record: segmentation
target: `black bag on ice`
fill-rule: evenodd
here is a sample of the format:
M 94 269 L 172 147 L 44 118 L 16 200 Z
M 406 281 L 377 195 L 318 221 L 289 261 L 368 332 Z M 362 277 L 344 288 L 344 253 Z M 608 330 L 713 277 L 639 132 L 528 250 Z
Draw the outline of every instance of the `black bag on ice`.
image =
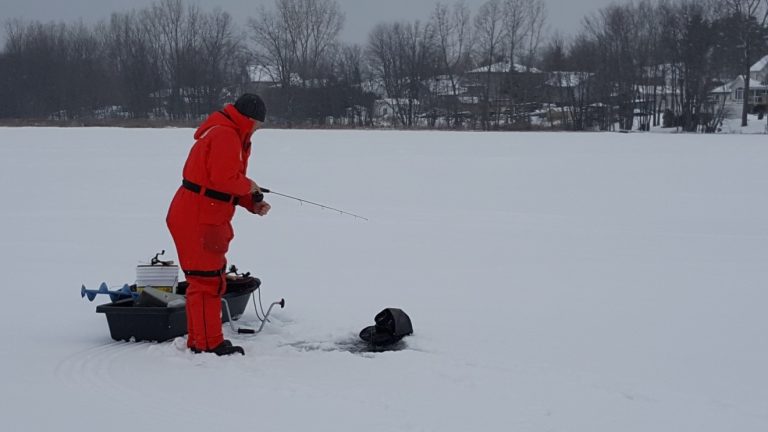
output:
M 375 346 L 387 346 L 398 342 L 404 337 L 412 334 L 413 330 L 411 321 L 408 315 L 400 309 L 394 308 L 388 308 L 378 313 L 375 317 L 375 325 L 367 327 L 360 332 L 360 338 L 365 341 Z

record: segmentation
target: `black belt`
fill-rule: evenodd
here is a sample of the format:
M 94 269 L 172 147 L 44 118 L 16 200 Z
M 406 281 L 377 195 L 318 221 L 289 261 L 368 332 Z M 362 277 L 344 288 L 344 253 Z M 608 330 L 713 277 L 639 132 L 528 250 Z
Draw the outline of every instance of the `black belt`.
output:
M 187 270 L 183 271 L 186 277 L 192 276 L 197 277 L 207 277 L 211 278 L 215 277 L 219 277 L 224 273 L 225 269 L 221 269 L 219 270 L 209 271 Z
M 203 195 L 212 199 L 229 203 L 231 203 L 236 206 L 239 202 L 239 197 L 233 196 L 233 195 L 222 192 L 207 188 L 204 189 Z M 203 190 L 202 186 L 189 181 L 185 179 L 182 182 L 182 186 L 187 189 L 199 195 Z

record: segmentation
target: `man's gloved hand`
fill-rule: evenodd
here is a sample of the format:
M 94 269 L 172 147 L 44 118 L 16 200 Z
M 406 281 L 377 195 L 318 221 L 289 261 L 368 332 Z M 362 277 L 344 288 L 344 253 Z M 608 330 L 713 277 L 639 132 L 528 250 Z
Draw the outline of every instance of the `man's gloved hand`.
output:
M 261 192 L 261 191 L 258 185 L 252 180 L 250 180 L 251 186 L 250 190 L 250 194 L 260 194 Z
M 260 201 L 262 202 L 254 202 L 253 207 L 253 213 L 254 213 L 260 216 L 266 216 L 269 212 L 271 208 L 271 205 L 264 201 Z
M 264 195 L 258 185 L 251 179 L 251 188 L 250 192 L 252 200 L 253 206 L 251 211 L 255 214 L 262 216 L 266 216 L 272 207 L 268 203 L 264 202 Z

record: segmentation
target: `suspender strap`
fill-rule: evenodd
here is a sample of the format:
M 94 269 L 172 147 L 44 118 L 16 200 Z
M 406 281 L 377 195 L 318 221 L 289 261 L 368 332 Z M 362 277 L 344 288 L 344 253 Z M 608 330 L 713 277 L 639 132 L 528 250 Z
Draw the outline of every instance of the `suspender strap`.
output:
M 205 188 L 199 185 L 184 179 L 181 186 L 199 195 L 202 192 L 203 195 L 212 199 L 224 202 L 231 203 L 234 205 L 238 205 L 239 201 L 239 197 L 233 197 L 233 195 L 211 189 Z

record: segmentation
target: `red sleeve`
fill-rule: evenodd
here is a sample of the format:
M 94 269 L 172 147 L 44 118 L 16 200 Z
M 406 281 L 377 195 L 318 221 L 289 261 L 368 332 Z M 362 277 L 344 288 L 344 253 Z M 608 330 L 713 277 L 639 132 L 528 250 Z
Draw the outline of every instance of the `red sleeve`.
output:
M 244 173 L 245 164 L 242 160 L 242 151 L 238 136 L 235 132 L 226 128 L 217 128 L 210 132 L 209 152 L 207 166 L 212 189 L 238 196 L 248 195 L 251 188 L 251 183 Z
M 252 213 L 254 213 L 254 209 L 253 208 L 254 204 L 253 202 L 253 198 L 251 194 L 247 194 L 242 196 L 241 196 L 239 201 L 239 205 L 247 210 Z

